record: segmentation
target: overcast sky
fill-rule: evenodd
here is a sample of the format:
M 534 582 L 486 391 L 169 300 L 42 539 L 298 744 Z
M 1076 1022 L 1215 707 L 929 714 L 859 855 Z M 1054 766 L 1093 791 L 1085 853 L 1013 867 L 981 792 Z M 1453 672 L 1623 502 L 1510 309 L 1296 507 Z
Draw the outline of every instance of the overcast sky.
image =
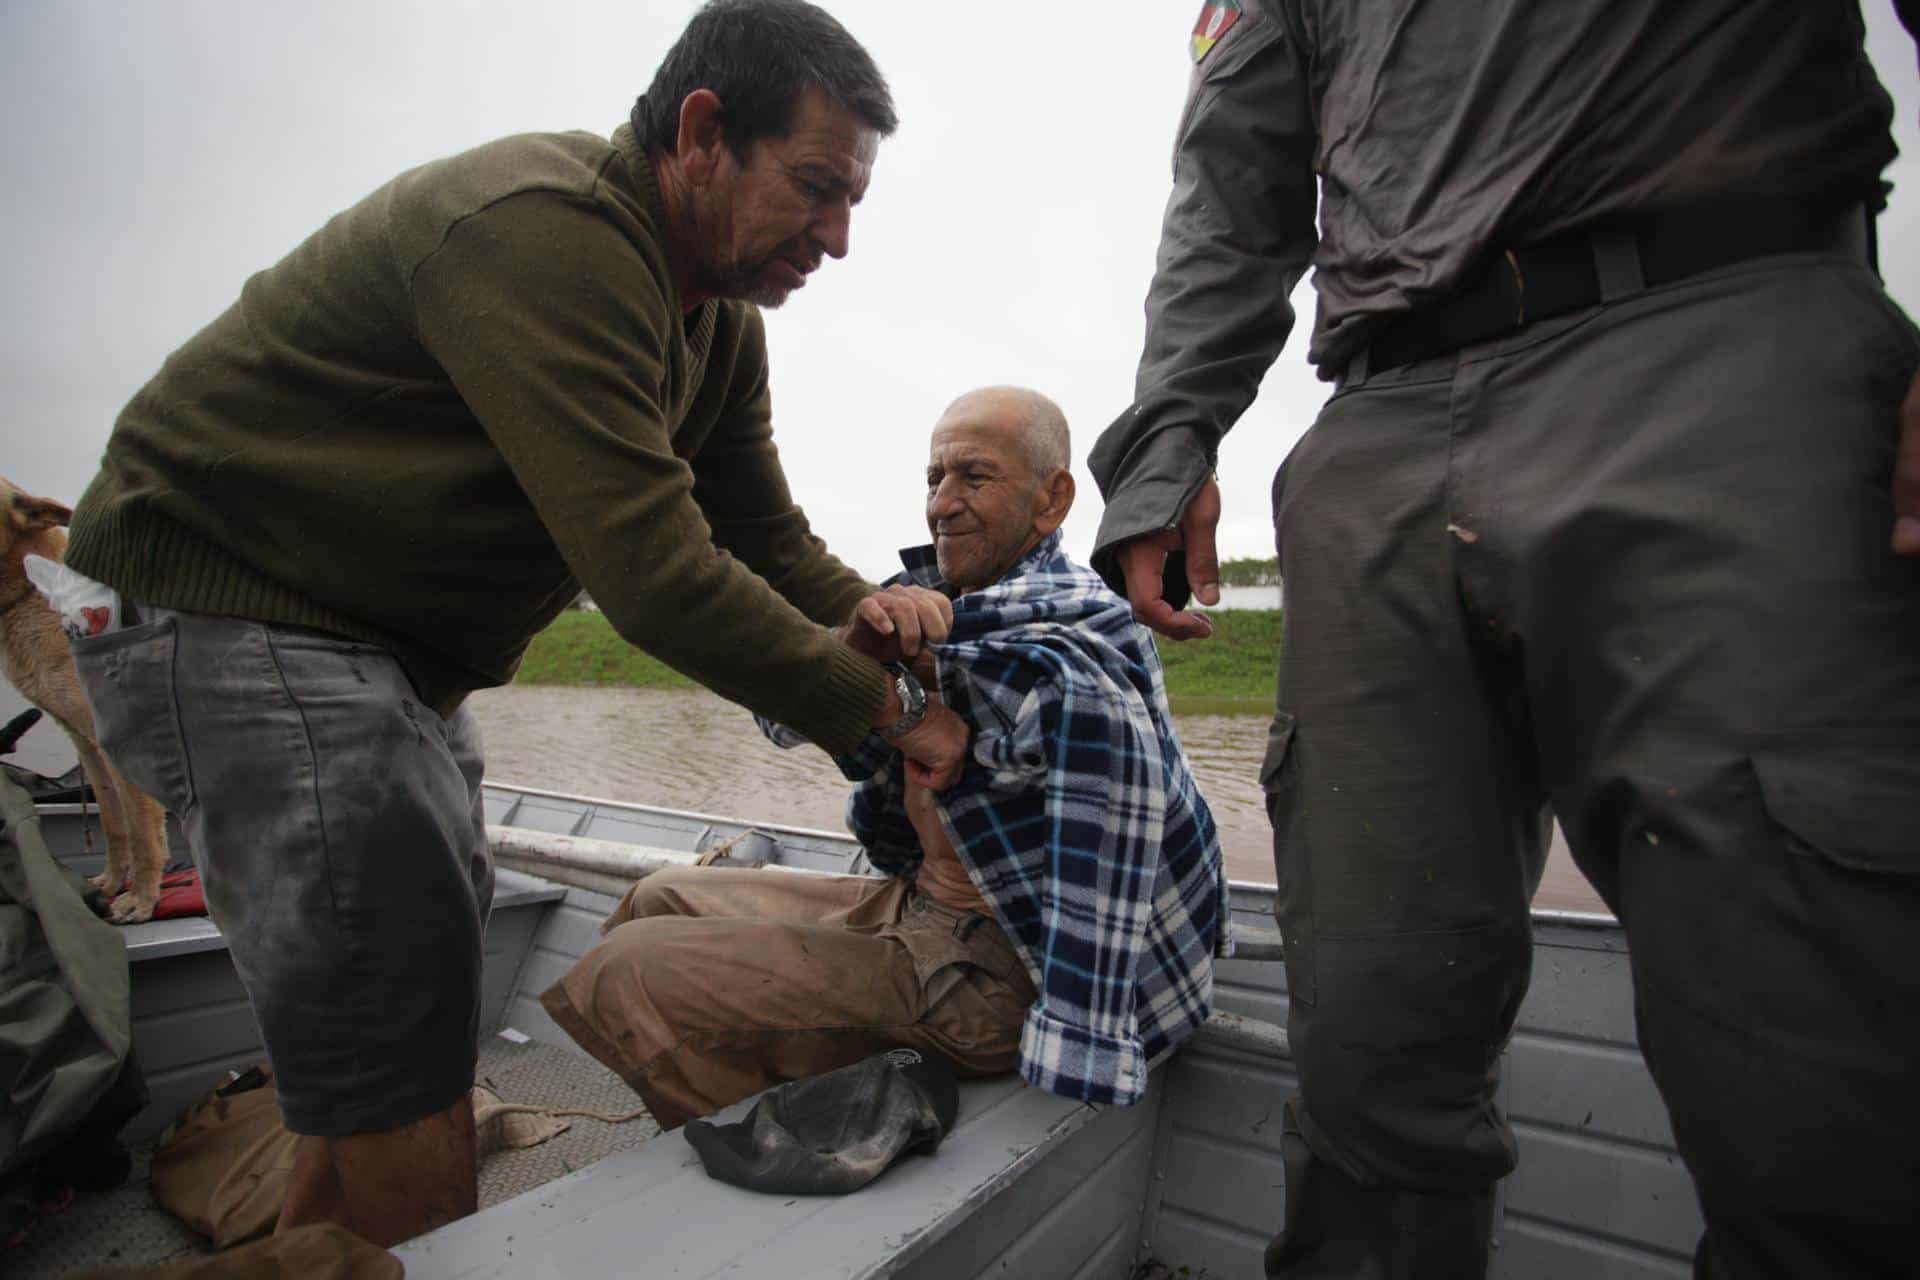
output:
M 117 411 L 171 350 L 230 303 L 247 275 L 270 264 L 330 216 L 403 169 L 507 133 L 580 128 L 610 134 L 695 6 L 685 0 L 521 4 L 347 0 L 299 5 L 246 0 L 0 0 L 0 306 L 5 475 L 28 490 L 71 501 L 87 483 Z M 1081 501 L 1067 527 L 1070 548 L 1085 554 L 1097 523 L 1098 497 L 1082 462 L 1094 437 L 1129 401 L 1175 123 L 1188 75 L 1186 43 L 1199 0 L 1099 5 L 832 0 L 828 6 L 872 51 L 894 86 L 903 126 L 881 150 L 869 198 L 854 215 L 851 257 L 828 265 L 770 323 L 777 434 L 796 493 L 831 547 L 871 575 L 892 568 L 892 550 L 922 534 L 920 477 L 928 428 L 948 399 L 977 383 L 1025 382 L 1059 399 L 1073 424 Z M 1325 396 L 1304 361 L 1304 322 L 1223 453 L 1224 553 L 1271 555 L 1267 494 L 1272 472 Z M 1874 59 L 1898 103 L 1902 151 L 1920 157 L 1914 49 L 1883 0 L 1866 0 Z M 1920 304 L 1919 194 L 1898 189 L 1882 231 L 1884 268 L 1896 299 Z M 1903 159 L 1888 176 L 1920 192 L 1920 168 Z

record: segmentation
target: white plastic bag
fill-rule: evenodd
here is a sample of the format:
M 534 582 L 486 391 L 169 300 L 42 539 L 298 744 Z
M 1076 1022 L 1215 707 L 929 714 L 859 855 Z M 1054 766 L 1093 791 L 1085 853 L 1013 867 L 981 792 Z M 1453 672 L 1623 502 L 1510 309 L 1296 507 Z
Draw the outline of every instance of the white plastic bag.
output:
M 61 618 L 63 630 L 71 639 L 95 636 L 118 630 L 124 625 L 123 604 L 118 592 L 79 573 L 58 562 L 31 553 L 22 559 L 28 579 Z

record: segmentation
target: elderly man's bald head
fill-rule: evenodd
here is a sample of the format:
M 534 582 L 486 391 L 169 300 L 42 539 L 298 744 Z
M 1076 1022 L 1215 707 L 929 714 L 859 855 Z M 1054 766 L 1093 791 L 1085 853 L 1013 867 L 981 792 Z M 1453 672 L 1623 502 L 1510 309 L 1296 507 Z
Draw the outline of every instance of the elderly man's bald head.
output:
M 1017 386 L 990 386 L 969 391 L 952 402 L 941 416 L 940 424 L 961 421 L 990 421 L 1017 435 L 1034 477 L 1042 480 L 1054 470 L 1071 468 L 1071 443 L 1068 423 L 1059 405 L 1041 393 Z
M 948 406 L 933 430 L 929 453 L 927 517 L 941 573 L 948 583 L 965 591 L 997 581 L 1031 548 L 1059 527 L 1071 506 L 1074 494 L 1067 423 L 1058 406 L 1044 396 L 1020 387 L 988 387 L 967 393 Z

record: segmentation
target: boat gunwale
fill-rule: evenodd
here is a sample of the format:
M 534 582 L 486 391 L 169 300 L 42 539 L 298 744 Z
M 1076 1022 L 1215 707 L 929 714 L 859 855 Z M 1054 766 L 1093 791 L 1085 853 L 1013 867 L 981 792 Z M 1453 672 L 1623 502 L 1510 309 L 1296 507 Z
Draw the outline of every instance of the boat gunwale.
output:
M 721 825 L 776 834 L 786 834 L 850 845 L 858 851 L 858 843 L 847 833 L 780 823 L 749 820 L 737 817 L 553 790 L 530 786 L 508 780 L 488 778 L 482 788 L 632 813 L 657 815 L 695 821 L 708 826 Z M 1532 908 L 1529 914 L 1535 925 L 1550 925 L 1586 931 L 1621 931 L 1618 918 L 1608 913 L 1555 908 Z M 1229 879 L 1229 892 L 1242 898 L 1266 899 L 1268 907 L 1278 887 L 1268 882 Z M 49 816 L 70 816 L 97 811 L 97 805 L 64 802 L 35 805 L 37 813 Z
M 773 822 L 765 822 L 703 812 L 551 790 L 515 783 L 507 780 L 489 778 L 483 781 L 483 789 L 490 787 L 520 794 L 633 812 L 696 820 L 707 825 L 719 824 L 769 832 L 799 835 L 858 845 L 848 833 Z
M 558 791 L 524 785 L 507 780 L 489 778 L 482 785 L 519 794 L 619 810 L 695 820 L 709 825 L 720 824 L 774 833 L 790 834 L 854 845 L 857 852 L 859 843 L 848 833 L 772 822 L 760 822 L 734 817 Z M 1623 929 L 1618 919 L 1609 913 L 1553 908 L 1532 908 L 1529 915 L 1536 925 L 1551 925 L 1583 930 L 1616 931 Z M 1278 890 L 1274 883 L 1228 879 L 1230 894 L 1271 900 Z

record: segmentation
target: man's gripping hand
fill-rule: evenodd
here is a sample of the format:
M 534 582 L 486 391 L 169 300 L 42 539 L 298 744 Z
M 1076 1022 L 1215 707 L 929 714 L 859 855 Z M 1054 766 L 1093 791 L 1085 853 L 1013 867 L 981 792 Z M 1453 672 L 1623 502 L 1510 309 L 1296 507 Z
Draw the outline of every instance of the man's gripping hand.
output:
M 1895 523 L 1892 533 L 1892 548 L 1897 554 L 1920 557 L 1920 376 L 1915 377 L 1902 407 L 1898 449 L 1894 466 L 1893 497 Z
M 962 718 L 939 701 L 930 699 L 925 717 L 913 730 L 890 741 L 903 752 L 908 779 L 933 791 L 943 791 L 958 781 L 965 765 L 970 738 L 970 728 Z
M 838 630 L 839 637 L 852 649 L 880 662 L 911 662 L 927 646 L 944 642 L 952 627 L 952 604 L 942 593 L 918 586 L 895 585 L 863 598 L 856 606 L 851 619 Z
M 1216 534 L 1221 512 L 1221 499 L 1217 481 L 1210 477 L 1189 503 L 1176 528 L 1131 539 L 1117 548 L 1116 558 L 1136 620 L 1155 631 L 1178 641 L 1211 636 L 1212 624 L 1202 613 L 1175 610 L 1163 597 L 1165 564 L 1170 553 L 1183 553 L 1188 581 L 1197 600 L 1211 606 L 1219 601 L 1219 571 Z

